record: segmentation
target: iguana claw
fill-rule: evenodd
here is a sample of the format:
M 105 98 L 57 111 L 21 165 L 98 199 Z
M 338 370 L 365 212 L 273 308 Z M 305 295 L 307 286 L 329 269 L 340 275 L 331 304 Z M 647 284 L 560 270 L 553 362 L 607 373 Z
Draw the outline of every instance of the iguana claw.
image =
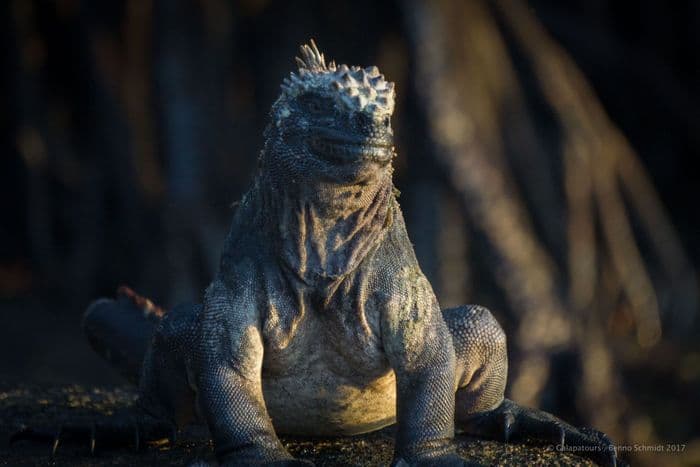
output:
M 504 440 L 506 443 L 509 441 L 515 420 L 515 418 L 512 413 L 503 413 L 503 428 Z

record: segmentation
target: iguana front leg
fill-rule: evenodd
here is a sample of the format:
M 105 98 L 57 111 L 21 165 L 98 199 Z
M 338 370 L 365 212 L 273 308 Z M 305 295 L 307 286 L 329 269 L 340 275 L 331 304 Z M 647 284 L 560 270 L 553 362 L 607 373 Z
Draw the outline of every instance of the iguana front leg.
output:
M 221 282 L 214 282 L 207 292 L 204 309 L 197 334 L 194 359 L 193 363 L 196 381 L 199 407 L 209 427 L 214 443 L 216 455 L 222 465 L 309 465 L 305 462 L 294 460 L 278 439 L 266 409 L 262 391 L 261 372 L 263 357 L 263 342 L 253 293 L 240 285 L 234 291 Z
M 394 306 L 389 306 L 381 321 L 384 350 L 397 378 L 397 432 L 393 465 L 418 465 L 461 466 L 466 464 L 456 453 L 454 442 L 454 406 L 455 356 L 449 332 L 443 321 L 434 295 L 427 281 L 419 271 L 407 271 L 406 289 Z
M 507 375 L 507 355 L 505 334 L 498 323 L 486 308 L 478 306 L 463 306 L 442 311 L 443 315 L 452 335 L 457 363 L 456 425 L 459 430 L 470 434 L 500 441 L 527 440 L 564 447 L 569 446 L 574 451 L 603 465 L 615 466 L 618 461 L 614 445 L 604 434 L 592 429 L 575 427 L 544 411 L 520 406 L 514 402 L 504 398 Z

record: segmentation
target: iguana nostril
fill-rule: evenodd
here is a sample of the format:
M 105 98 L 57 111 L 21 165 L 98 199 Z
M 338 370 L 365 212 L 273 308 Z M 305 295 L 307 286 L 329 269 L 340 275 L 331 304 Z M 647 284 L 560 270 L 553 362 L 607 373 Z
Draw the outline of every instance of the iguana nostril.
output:
M 389 128 L 390 126 L 390 119 L 387 115 L 387 117 L 385 117 L 383 123 L 386 128 Z

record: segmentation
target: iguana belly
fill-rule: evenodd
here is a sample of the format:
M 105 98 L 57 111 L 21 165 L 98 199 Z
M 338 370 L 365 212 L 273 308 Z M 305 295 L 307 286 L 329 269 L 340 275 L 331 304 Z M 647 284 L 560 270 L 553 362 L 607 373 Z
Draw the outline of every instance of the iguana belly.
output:
M 393 423 L 396 415 L 396 387 L 394 371 L 389 370 L 386 374 L 361 385 L 354 383 L 329 371 L 322 371 L 306 377 L 283 377 L 263 378 L 263 389 L 266 405 L 276 431 L 280 433 L 302 435 L 327 436 L 352 435 L 373 431 Z

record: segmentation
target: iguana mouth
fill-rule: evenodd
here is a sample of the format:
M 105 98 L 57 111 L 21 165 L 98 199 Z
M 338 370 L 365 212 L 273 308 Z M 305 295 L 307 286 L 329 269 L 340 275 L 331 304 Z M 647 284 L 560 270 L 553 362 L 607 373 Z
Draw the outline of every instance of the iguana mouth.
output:
M 388 163 L 392 158 L 394 154 L 394 147 L 391 142 L 384 139 L 360 138 L 355 139 L 332 137 L 315 137 L 310 140 L 310 146 L 313 151 L 319 155 L 334 162 L 347 163 L 368 160 L 379 163 Z

